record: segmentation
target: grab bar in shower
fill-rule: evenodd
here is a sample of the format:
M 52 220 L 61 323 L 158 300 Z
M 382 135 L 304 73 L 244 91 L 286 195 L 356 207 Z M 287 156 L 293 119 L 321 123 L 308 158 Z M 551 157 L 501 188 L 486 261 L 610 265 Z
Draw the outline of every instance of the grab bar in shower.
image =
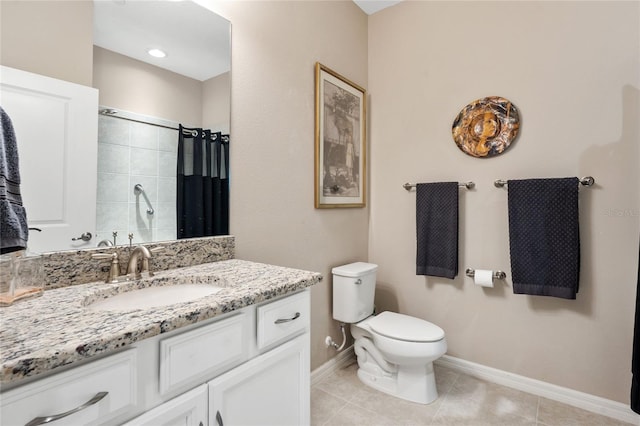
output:
M 142 185 L 137 183 L 134 187 L 134 194 L 138 196 L 142 194 L 148 206 L 147 211 L 146 211 L 148 215 L 153 215 L 155 212 L 145 191 Z

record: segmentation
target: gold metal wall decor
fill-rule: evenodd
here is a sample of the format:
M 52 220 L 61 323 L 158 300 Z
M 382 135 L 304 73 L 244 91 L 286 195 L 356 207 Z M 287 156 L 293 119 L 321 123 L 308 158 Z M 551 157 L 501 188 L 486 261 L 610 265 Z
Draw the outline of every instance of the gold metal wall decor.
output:
M 465 153 L 474 157 L 489 157 L 498 155 L 504 152 L 517 136 L 520 124 L 518 109 L 507 99 L 497 96 L 492 96 L 476 100 L 462 109 L 453 122 L 452 131 L 453 138 L 457 146 Z
M 315 65 L 315 208 L 364 207 L 366 203 L 366 93 L 364 89 L 321 64 L 318 61 Z

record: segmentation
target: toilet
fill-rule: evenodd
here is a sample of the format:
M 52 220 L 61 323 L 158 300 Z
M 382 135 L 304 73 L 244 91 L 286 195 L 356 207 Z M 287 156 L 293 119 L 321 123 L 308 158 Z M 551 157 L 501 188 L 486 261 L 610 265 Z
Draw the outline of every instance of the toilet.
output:
M 363 262 L 357 262 L 333 268 L 333 319 L 350 324 L 351 333 L 355 340 L 354 349 L 357 357 L 358 367 L 357 375 L 362 382 L 371 387 L 399 398 L 427 405 L 438 398 L 432 362 L 445 354 L 447 347 L 444 331 L 436 325 L 424 320 L 406 315 L 387 311 L 374 315 L 374 301 L 377 265 Z

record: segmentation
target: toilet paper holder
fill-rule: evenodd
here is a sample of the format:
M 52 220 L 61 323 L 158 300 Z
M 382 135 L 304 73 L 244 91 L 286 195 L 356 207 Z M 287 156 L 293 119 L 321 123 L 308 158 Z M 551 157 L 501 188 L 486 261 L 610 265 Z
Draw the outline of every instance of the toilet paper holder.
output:
M 501 280 L 506 278 L 506 273 L 502 271 L 498 270 L 495 270 L 493 274 L 493 278 L 495 279 L 499 279 Z M 466 268 L 465 274 L 469 277 L 474 278 L 475 274 L 475 270 L 470 268 Z

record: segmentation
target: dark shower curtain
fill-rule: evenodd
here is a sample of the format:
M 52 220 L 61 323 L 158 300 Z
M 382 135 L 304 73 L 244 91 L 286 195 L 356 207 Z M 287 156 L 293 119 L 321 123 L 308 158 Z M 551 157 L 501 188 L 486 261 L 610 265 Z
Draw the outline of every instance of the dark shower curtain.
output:
M 219 132 L 213 133 L 209 130 L 185 128 L 180 124 L 179 130 L 177 176 L 177 239 L 184 238 L 223 235 L 229 234 L 229 135 L 223 135 Z

